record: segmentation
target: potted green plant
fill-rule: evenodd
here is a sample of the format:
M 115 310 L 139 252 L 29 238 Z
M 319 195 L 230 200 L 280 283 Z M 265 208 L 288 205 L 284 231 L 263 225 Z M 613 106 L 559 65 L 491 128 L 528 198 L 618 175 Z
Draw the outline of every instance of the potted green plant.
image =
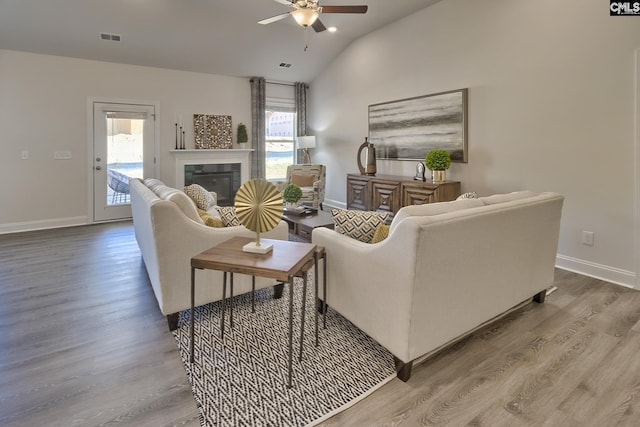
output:
M 428 169 L 432 171 L 432 177 L 433 183 L 442 183 L 446 181 L 446 170 L 450 167 L 451 163 L 451 159 L 450 155 L 447 151 L 440 149 L 430 151 L 425 158 L 425 164 Z
M 296 207 L 297 202 L 299 201 L 302 196 L 302 191 L 300 187 L 296 184 L 290 183 L 284 189 L 283 194 L 283 198 L 286 203 L 287 201 L 287 207 L 292 209 Z
M 241 148 L 245 148 L 247 141 L 248 143 L 248 135 L 246 125 L 242 124 L 241 122 L 238 126 L 237 131 L 237 141 Z

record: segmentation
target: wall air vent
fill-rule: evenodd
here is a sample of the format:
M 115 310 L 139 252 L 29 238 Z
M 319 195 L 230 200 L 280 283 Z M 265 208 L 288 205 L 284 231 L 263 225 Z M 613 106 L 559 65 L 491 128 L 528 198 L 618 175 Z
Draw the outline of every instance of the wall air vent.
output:
M 279 67 L 284 68 L 290 68 L 292 64 L 288 63 L 281 62 L 279 65 Z
M 104 33 L 100 33 L 100 36 L 101 40 L 107 40 L 119 42 L 121 41 L 121 37 L 120 35 Z

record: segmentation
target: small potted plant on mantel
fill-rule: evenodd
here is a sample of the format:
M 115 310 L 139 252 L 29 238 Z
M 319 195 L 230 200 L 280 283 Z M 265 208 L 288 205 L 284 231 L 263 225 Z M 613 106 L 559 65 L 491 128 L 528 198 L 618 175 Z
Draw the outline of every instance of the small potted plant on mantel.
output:
M 245 126 L 242 122 L 238 125 L 237 132 L 237 141 L 240 147 L 244 149 L 246 146 L 247 141 L 248 143 L 248 137 L 246 125 Z
M 444 183 L 446 180 L 446 170 L 450 167 L 451 163 L 450 155 L 447 151 L 440 149 L 430 151 L 425 158 L 425 164 L 428 169 L 432 171 L 432 179 L 433 183 Z
M 285 210 L 292 212 L 296 212 L 299 210 L 303 210 L 298 208 L 297 203 L 302 197 L 302 191 L 300 187 L 296 184 L 290 183 L 284 188 L 283 193 L 283 198 L 286 203 Z

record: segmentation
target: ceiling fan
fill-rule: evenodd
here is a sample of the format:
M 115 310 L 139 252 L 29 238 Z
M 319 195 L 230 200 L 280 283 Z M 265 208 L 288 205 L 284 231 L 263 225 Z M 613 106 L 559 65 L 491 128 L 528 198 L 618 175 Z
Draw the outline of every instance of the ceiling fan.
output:
M 318 18 L 321 13 L 348 13 L 363 14 L 367 12 L 368 6 L 318 6 L 318 0 L 273 0 L 293 8 L 293 11 L 281 14 L 259 21 L 258 24 L 267 24 L 284 19 L 291 14 L 297 23 L 305 28 L 309 26 L 313 27 L 316 32 L 321 32 L 327 29 Z

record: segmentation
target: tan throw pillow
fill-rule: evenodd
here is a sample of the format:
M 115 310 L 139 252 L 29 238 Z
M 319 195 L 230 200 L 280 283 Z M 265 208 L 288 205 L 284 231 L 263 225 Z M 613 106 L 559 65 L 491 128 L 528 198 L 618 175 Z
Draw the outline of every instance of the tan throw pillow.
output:
M 291 183 L 295 184 L 301 187 L 312 187 L 317 179 L 315 175 L 297 174 L 292 174 L 291 177 Z
M 390 227 L 390 226 L 382 224 L 377 227 L 375 231 L 372 239 L 371 242 L 373 244 L 381 242 L 387 238 L 389 233 Z
M 231 206 L 227 207 L 218 207 L 217 209 L 220 215 L 220 217 L 225 226 L 228 227 L 241 225 L 241 224 L 237 216 L 235 211 L 235 207 Z
M 331 213 L 334 221 L 334 230 L 337 232 L 366 243 L 370 243 L 378 226 L 385 223 L 388 213 L 382 214 L 375 212 L 335 209 L 331 209 Z
M 191 184 L 191 185 L 184 187 L 184 192 L 195 202 L 197 207 L 205 211 L 216 204 L 216 200 L 211 193 L 201 186 L 197 184 Z
M 213 216 L 204 210 L 198 209 L 198 213 L 201 219 L 203 220 L 204 224 L 210 227 L 217 228 L 223 228 L 226 226 L 225 225 L 221 219 L 217 217 Z

